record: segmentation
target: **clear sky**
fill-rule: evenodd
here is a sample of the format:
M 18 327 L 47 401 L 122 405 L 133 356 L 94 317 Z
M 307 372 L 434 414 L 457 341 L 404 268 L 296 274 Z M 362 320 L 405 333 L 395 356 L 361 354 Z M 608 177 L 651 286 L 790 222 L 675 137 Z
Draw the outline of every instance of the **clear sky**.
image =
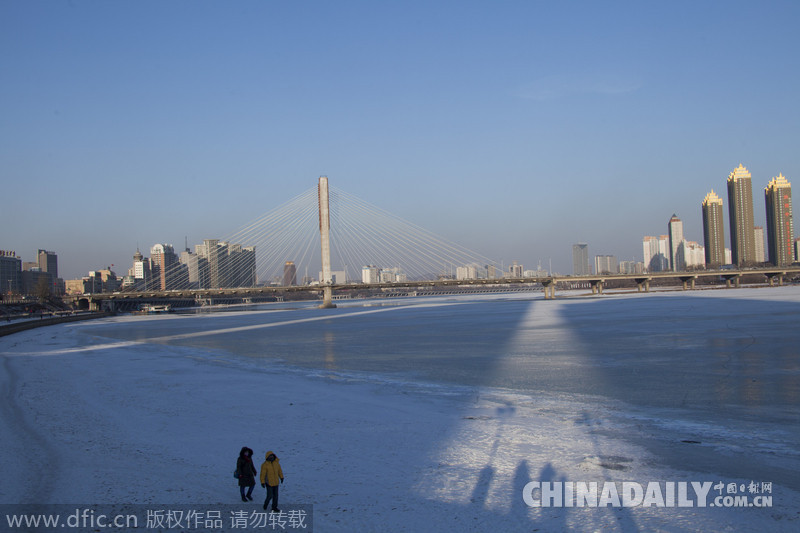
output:
M 800 185 L 800 62 L 800 2 L 584 2 L 168 1 L 0 1 L 0 247 L 33 261 L 38 247 L 58 252 L 61 278 L 74 278 L 111 264 L 124 275 L 138 244 L 145 254 L 154 243 L 190 244 L 226 235 L 315 185 L 319 175 L 328 175 L 332 185 L 440 235 L 507 264 L 515 260 L 571 274 L 571 243 L 589 242 L 589 253 L 642 261 L 642 236 L 664 234 L 673 212 L 683 219 L 686 238 L 702 242 L 701 201 L 712 188 L 727 202 L 725 178 L 741 162 L 753 173 L 756 225 L 765 225 L 763 187 L 780 172 Z

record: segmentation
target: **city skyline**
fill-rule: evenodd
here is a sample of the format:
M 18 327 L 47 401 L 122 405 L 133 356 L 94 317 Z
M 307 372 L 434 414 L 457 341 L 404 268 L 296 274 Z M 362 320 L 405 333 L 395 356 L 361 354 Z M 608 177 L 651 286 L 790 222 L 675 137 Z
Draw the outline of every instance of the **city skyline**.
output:
M 0 245 L 31 261 L 39 248 L 57 251 L 61 278 L 74 278 L 111 264 L 127 266 L 135 246 L 227 236 L 328 174 L 334 184 L 437 234 L 504 263 L 543 264 L 570 273 L 572 243 L 588 242 L 593 256 L 613 254 L 621 260 L 641 259 L 641 236 L 661 233 L 673 212 L 683 221 L 686 240 L 703 242 L 700 200 L 741 161 L 752 172 L 754 188 L 764 187 L 773 176 L 800 177 L 800 156 L 795 149 L 800 79 L 791 65 L 800 40 L 792 26 L 800 11 L 794 3 L 702 5 L 624 5 L 509 3 L 502 8 L 472 3 L 387 5 L 355 4 L 348 9 L 321 3 L 288 5 L 242 2 L 232 6 L 184 3 L 90 4 L 5 2 L 1 7 L 0 51 L 7 81 L 0 89 L 3 218 Z M 756 225 L 766 226 L 765 204 L 756 193 L 753 212 Z M 749 39 L 730 39 L 730 28 L 747 27 Z
M 701 202 L 701 244 L 684 237 L 683 221 L 675 214 L 668 220 L 666 233 L 658 237 L 645 235 L 643 239 L 644 249 L 640 256 L 628 260 L 611 253 L 589 253 L 589 243 L 572 244 L 572 275 L 597 274 L 598 261 L 615 261 L 618 272 L 623 263 L 642 263 L 643 271 L 659 272 L 667 270 L 682 271 L 695 268 L 704 262 L 709 269 L 717 265 L 717 253 L 726 258 L 718 265 L 737 264 L 733 254 L 734 238 L 730 229 L 735 226 L 734 213 L 752 211 L 758 203 L 752 201 L 751 174 L 741 162 L 729 175 L 727 181 L 729 198 L 741 196 L 741 179 L 747 180 L 746 193 L 750 200 L 737 208 L 724 208 L 725 203 L 712 189 Z M 792 215 L 791 184 L 782 173 L 770 180 L 765 189 L 765 210 L 770 217 L 770 202 L 774 203 L 773 212 L 778 208 L 773 197 L 782 198 L 779 235 L 768 230 L 776 224 L 767 218 L 767 233 L 762 226 L 754 225 L 749 245 L 752 255 L 761 259 L 752 259 L 746 264 L 753 265 L 763 262 L 774 263 L 775 253 L 782 257 L 781 265 L 791 264 L 795 258 L 795 239 Z M 173 273 L 173 277 L 190 277 L 189 271 L 197 272 L 197 265 L 189 266 L 193 255 L 188 249 L 188 236 L 186 252 L 176 254 L 172 244 L 155 243 L 151 250 L 151 261 L 156 273 L 155 282 L 162 290 L 166 287 L 170 269 L 159 269 L 158 265 L 167 260 L 167 266 L 185 265 L 190 270 L 185 273 Z M 117 266 L 117 274 L 120 279 L 141 265 L 142 256 L 137 245 L 132 269 L 126 269 L 125 262 Z M 196 254 L 208 255 L 207 247 L 216 247 L 217 243 L 228 244 L 217 239 L 205 239 L 201 245 L 195 245 Z M 708 241 L 722 250 L 708 252 L 703 249 Z M 56 254 L 37 249 L 37 264 L 42 264 L 42 254 Z M 117 264 L 107 264 L 87 271 L 109 270 Z M 235 244 L 235 251 L 254 250 L 241 244 Z M 514 260 L 508 266 L 508 273 L 513 273 L 513 267 L 521 262 Z M 214 260 L 208 274 L 213 278 L 220 275 L 214 273 Z M 518 265 L 520 269 L 531 270 L 532 263 Z M 222 286 L 226 284 L 211 280 L 210 286 Z M 781 241 L 781 251 L 775 252 L 771 250 Z M 698 250 L 685 248 L 684 246 L 701 246 Z M 258 278 L 257 283 L 265 283 L 271 280 Z M 85 272 L 70 280 L 85 278 Z M 607 267 L 602 270 L 606 273 L 612 273 L 613 269 Z M 570 271 L 554 271 L 558 274 L 569 274 Z M 287 260 L 285 264 L 294 266 L 293 260 Z M 685 254 L 693 253 L 691 262 Z M 576 269 L 578 263 L 582 263 L 579 273 Z M 135 277 L 144 278 L 140 271 Z M 729 229 L 725 231 L 725 218 Z M 540 259 L 536 268 L 542 267 Z M 588 264 L 591 258 L 594 268 Z M 460 268 L 467 265 L 451 265 Z M 25 258 L 20 254 L 16 254 L 21 259 Z M 754 223 L 752 215 L 748 219 Z

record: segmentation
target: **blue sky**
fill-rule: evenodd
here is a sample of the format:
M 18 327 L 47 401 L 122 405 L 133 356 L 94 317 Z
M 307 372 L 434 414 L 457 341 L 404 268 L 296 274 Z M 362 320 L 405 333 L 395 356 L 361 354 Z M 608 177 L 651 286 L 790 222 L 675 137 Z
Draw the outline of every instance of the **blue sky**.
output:
M 531 267 L 538 261 L 571 274 L 571 243 L 588 241 L 590 253 L 641 260 L 643 235 L 663 234 L 673 212 L 684 220 L 686 238 L 702 242 L 701 201 L 713 187 L 726 201 L 725 178 L 741 162 L 752 171 L 757 225 L 765 225 L 763 187 L 781 171 L 792 183 L 800 177 L 798 69 L 800 6 L 797 2 L 154 2 L 29 2 L 1 0 L 0 5 L 0 196 L 2 208 L 0 246 L 32 261 L 39 247 L 58 252 L 61 277 L 72 278 L 112 263 L 124 274 L 138 243 L 144 252 L 157 242 L 181 244 L 225 235 L 315 185 L 319 175 L 328 175 L 331 184 L 425 228 L 507 264 L 516 259 Z

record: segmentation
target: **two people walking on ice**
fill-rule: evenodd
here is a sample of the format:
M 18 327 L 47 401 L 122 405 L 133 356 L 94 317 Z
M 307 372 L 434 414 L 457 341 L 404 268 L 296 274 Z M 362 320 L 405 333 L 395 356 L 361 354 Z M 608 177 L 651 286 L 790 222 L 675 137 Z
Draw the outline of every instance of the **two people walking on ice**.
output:
M 278 503 L 279 485 L 285 480 L 279 460 L 273 451 L 267 451 L 264 462 L 261 466 L 260 475 L 261 486 L 266 488 L 266 498 L 263 507 L 266 510 L 271 501 L 273 512 L 279 512 Z M 242 502 L 252 501 L 252 492 L 254 488 L 256 471 L 252 459 L 253 450 L 247 447 L 243 447 L 240 452 L 236 469 Z M 246 494 L 244 488 L 248 489 Z

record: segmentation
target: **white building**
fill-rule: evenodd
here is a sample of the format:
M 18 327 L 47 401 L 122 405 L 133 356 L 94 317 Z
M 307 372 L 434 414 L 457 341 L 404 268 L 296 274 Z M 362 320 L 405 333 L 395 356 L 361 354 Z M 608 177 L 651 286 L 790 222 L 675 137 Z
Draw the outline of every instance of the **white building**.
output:
M 332 284 L 345 284 L 347 279 L 345 271 L 331 271 Z M 323 274 L 320 270 L 318 279 L 323 279 Z
M 536 278 L 549 277 L 549 272 L 540 268 L 536 270 L 525 270 L 523 273 L 523 277 L 528 278 Z
M 595 257 L 595 274 L 614 274 L 619 273 L 618 259 L 612 255 L 599 255 Z
M 694 241 L 683 241 L 682 246 L 682 251 L 681 253 L 685 262 L 685 269 L 692 269 L 703 268 L 705 265 L 705 247 Z
M 456 280 L 470 280 L 478 278 L 478 272 L 476 266 L 465 266 L 457 267 L 456 272 Z
M 644 263 L 636 261 L 620 261 L 619 264 L 620 273 L 625 274 L 642 274 L 645 270 Z
M 645 268 L 649 272 L 659 272 L 669 270 L 669 235 L 662 235 L 658 237 L 652 236 L 645 236 L 643 240 L 643 252 Z
M 368 284 L 379 283 L 380 281 L 380 275 L 381 269 L 373 265 L 367 265 L 362 268 L 362 283 Z
M 400 267 L 396 267 L 392 267 L 394 268 L 382 269 L 381 274 L 381 279 L 385 281 L 385 282 L 394 283 L 404 282 L 407 281 L 407 277 Z

